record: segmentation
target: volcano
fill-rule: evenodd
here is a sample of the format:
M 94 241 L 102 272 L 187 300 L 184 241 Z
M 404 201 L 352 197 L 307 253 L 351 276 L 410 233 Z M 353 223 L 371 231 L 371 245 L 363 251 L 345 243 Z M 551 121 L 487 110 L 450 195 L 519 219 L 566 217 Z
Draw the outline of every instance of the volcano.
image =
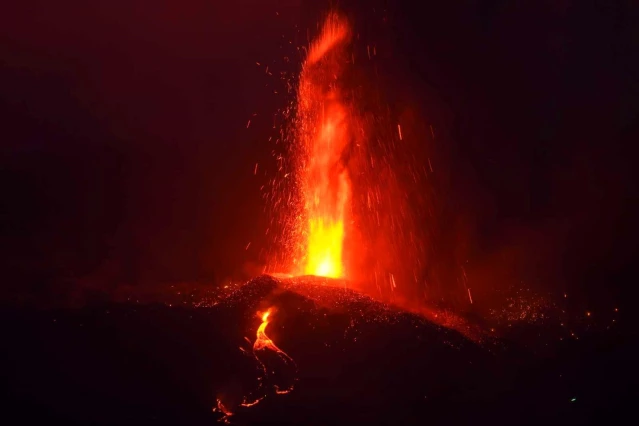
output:
M 70 424 L 213 424 L 217 419 L 236 424 L 465 424 L 485 421 L 494 424 L 549 422 L 581 423 L 605 413 L 596 409 L 611 404 L 625 391 L 614 382 L 621 376 L 613 373 L 622 367 L 600 357 L 572 358 L 575 352 L 567 350 L 547 360 L 503 340 L 472 341 L 458 332 L 346 288 L 344 281 L 313 277 L 281 278 L 262 276 L 248 282 L 216 290 L 204 288 L 130 295 L 123 300 L 70 309 L 2 309 L 4 400 L 10 414 L 25 421 L 60 421 Z M 291 360 L 284 362 L 270 348 L 254 349 L 261 330 L 262 336 Z M 593 381 L 594 365 L 608 364 L 608 374 Z M 598 404 L 581 404 L 581 398 Z

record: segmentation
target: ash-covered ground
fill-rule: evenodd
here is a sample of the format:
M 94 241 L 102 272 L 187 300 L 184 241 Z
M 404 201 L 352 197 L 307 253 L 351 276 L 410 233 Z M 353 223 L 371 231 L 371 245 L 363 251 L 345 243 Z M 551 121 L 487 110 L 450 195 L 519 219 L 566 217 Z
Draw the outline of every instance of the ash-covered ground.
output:
M 3 307 L 1 311 L 2 337 L 2 388 L 5 416 L 25 424 L 34 421 L 58 421 L 64 424 L 213 424 L 224 416 L 216 407 L 218 398 L 233 415 L 227 418 L 233 424 L 519 424 L 600 424 L 629 414 L 634 396 L 636 346 L 617 333 L 591 334 L 544 352 L 534 351 L 507 339 L 464 334 L 343 287 L 343 283 L 310 277 L 279 279 L 263 276 L 242 284 L 214 290 L 205 288 L 131 294 L 115 302 L 96 302 L 82 307 L 47 309 Z M 252 349 L 261 320 L 257 313 L 272 308 L 266 335 L 293 359 L 296 367 L 267 362 L 268 377 L 262 377 Z M 239 405 L 247 395 L 265 398 L 250 408 Z M 295 385 L 291 393 L 278 395 L 275 382 Z M 541 337 L 545 331 L 541 325 L 536 330 Z

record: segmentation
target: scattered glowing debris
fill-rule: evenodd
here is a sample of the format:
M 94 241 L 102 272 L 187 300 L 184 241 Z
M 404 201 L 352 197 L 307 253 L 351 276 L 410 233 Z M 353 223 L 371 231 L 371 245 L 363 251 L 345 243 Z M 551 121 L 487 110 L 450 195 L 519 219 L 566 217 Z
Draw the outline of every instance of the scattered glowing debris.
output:
M 223 414 L 223 417 L 219 419 L 219 423 L 220 422 L 227 424 L 230 424 L 230 418 L 234 413 L 229 409 L 222 403 L 221 399 L 217 398 L 217 406 L 212 409 L 213 412 L 219 412 Z

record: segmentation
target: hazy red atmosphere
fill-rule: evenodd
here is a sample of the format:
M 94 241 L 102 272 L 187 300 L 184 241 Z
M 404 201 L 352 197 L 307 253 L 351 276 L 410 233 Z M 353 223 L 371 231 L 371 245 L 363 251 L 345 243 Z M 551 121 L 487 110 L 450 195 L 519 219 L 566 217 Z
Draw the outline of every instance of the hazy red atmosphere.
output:
M 26 4 L 3 18 L 3 114 L 8 125 L 3 147 L 7 185 L 5 259 L 15 290 L 50 281 L 102 281 L 105 285 L 189 281 L 220 283 L 229 279 L 250 278 L 272 264 L 274 258 L 292 253 L 270 244 L 289 235 L 269 221 L 268 210 L 289 209 L 292 200 L 268 197 L 297 196 L 292 188 L 272 187 L 304 184 L 282 180 L 281 170 L 292 173 L 297 165 L 288 150 L 295 118 L 305 113 L 296 106 L 300 74 L 311 40 L 318 36 L 328 6 L 288 2 L 276 7 L 244 1 L 231 6 L 198 1 L 179 7 L 160 3 L 150 10 L 141 6 L 73 4 L 59 8 L 35 2 L 41 12 L 34 16 Z M 605 43 L 619 43 L 617 50 L 629 48 L 621 41 L 587 35 L 589 17 L 597 10 L 573 4 L 539 6 L 530 21 L 518 21 L 527 7 L 472 6 L 470 2 L 458 12 L 453 6 L 432 6 L 423 26 L 412 23 L 410 9 L 380 5 L 342 4 L 344 18 L 352 34 L 327 56 L 340 55 L 339 106 L 347 116 L 348 150 L 342 153 L 347 164 L 351 211 L 357 218 L 350 240 L 361 238 L 368 254 L 358 252 L 351 261 L 369 273 L 358 282 L 378 282 L 382 292 L 390 291 L 390 273 L 400 291 L 421 298 L 426 284 L 431 297 L 467 298 L 468 279 L 477 302 L 520 282 L 543 292 L 582 294 L 584 299 L 607 272 L 624 266 L 632 234 L 621 231 L 633 215 L 628 201 L 634 190 L 622 141 L 630 140 L 634 111 L 624 88 L 629 76 L 622 61 L 607 61 Z M 598 71 L 583 65 L 588 55 L 599 55 L 609 66 Z M 536 20 L 554 23 L 552 32 L 542 34 Z M 580 273 L 582 261 L 596 267 Z M 237 16 L 237 22 L 225 24 L 224 16 Z
M 637 188 L 631 147 L 639 134 L 638 9 L 630 2 L 457 0 L 448 2 L 328 1 L 145 2 L 137 1 L 27 1 L 10 5 L 0 17 L 0 154 L 2 179 L 0 320 L 10 349 L 0 362 L 9 377 L 2 396 L 33 421 L 110 424 L 309 423 L 460 424 L 492 420 L 497 424 L 525 423 L 528 412 L 536 423 L 588 424 L 621 414 L 631 392 L 627 360 L 636 359 L 633 280 L 637 248 Z

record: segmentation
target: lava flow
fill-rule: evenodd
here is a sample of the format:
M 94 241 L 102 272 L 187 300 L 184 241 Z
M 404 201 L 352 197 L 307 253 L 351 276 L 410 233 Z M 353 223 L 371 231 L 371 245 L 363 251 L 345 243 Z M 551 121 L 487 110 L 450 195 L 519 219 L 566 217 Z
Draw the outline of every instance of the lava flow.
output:
M 257 354 L 257 351 L 268 349 L 274 352 L 286 362 L 293 362 L 291 357 L 275 345 L 273 341 L 266 335 L 265 330 L 269 323 L 269 317 L 273 312 L 273 308 L 269 308 L 267 311 L 261 314 L 262 324 L 258 327 L 256 340 L 253 346 L 253 352 Z M 277 393 L 288 393 L 292 389 L 292 385 L 288 390 L 280 391 L 279 389 Z
M 269 353 L 277 355 L 277 359 L 283 362 L 284 366 L 292 366 L 297 371 L 295 363 L 289 355 L 276 346 L 274 342 L 266 335 L 265 330 L 269 323 L 269 318 L 274 310 L 272 307 L 263 313 L 257 313 L 261 318 L 262 322 L 258 328 L 256 335 L 256 339 L 253 345 L 253 354 L 261 367 L 262 375 L 259 379 L 260 383 L 259 390 L 265 385 L 265 381 L 270 378 L 269 372 L 276 375 L 281 366 L 270 365 L 266 350 L 271 352 Z M 295 376 L 293 376 L 293 382 L 282 388 L 282 384 L 272 383 L 273 388 L 277 394 L 285 394 L 291 392 L 294 386 Z M 246 397 L 240 405 L 245 407 L 249 407 L 254 405 L 261 401 L 265 396 L 265 394 L 250 401 Z M 266 366 L 269 362 L 269 367 Z
M 275 310 L 271 307 L 266 311 L 258 314 L 262 321 L 257 330 L 256 339 L 253 345 L 252 353 L 256 360 L 260 368 L 260 377 L 258 377 L 259 385 L 251 395 L 245 396 L 240 404 L 240 407 L 251 407 L 259 403 L 266 397 L 267 393 L 264 388 L 270 384 L 277 394 L 287 394 L 293 390 L 296 377 L 297 367 L 293 359 L 286 353 L 276 346 L 272 339 L 266 335 L 265 330 L 269 323 L 269 318 Z M 286 374 L 283 374 L 282 365 L 274 365 L 273 360 L 269 358 L 267 354 L 276 354 L 276 360 L 283 362 L 284 367 L 293 367 L 294 374 L 288 385 L 282 387 L 282 383 L 274 383 L 279 377 L 275 378 L 271 377 L 276 375 L 286 377 Z M 224 414 L 220 421 L 225 423 L 229 423 L 229 418 L 235 413 L 218 398 L 217 401 L 217 407 L 213 410 Z M 239 348 L 244 352 L 246 352 L 243 348 Z
M 342 72 L 343 62 L 340 57 L 344 46 L 349 39 L 349 29 L 346 21 L 334 12 L 327 17 L 320 35 L 311 45 L 300 76 L 297 105 L 296 136 L 302 148 L 302 155 L 300 167 L 301 187 L 306 223 L 305 237 L 306 241 L 302 242 L 304 263 L 302 272 L 307 275 L 314 275 L 330 277 L 344 277 L 343 245 L 348 232 L 347 227 L 351 198 L 350 178 L 343 160 L 350 139 L 348 114 L 339 89 L 338 80 Z

